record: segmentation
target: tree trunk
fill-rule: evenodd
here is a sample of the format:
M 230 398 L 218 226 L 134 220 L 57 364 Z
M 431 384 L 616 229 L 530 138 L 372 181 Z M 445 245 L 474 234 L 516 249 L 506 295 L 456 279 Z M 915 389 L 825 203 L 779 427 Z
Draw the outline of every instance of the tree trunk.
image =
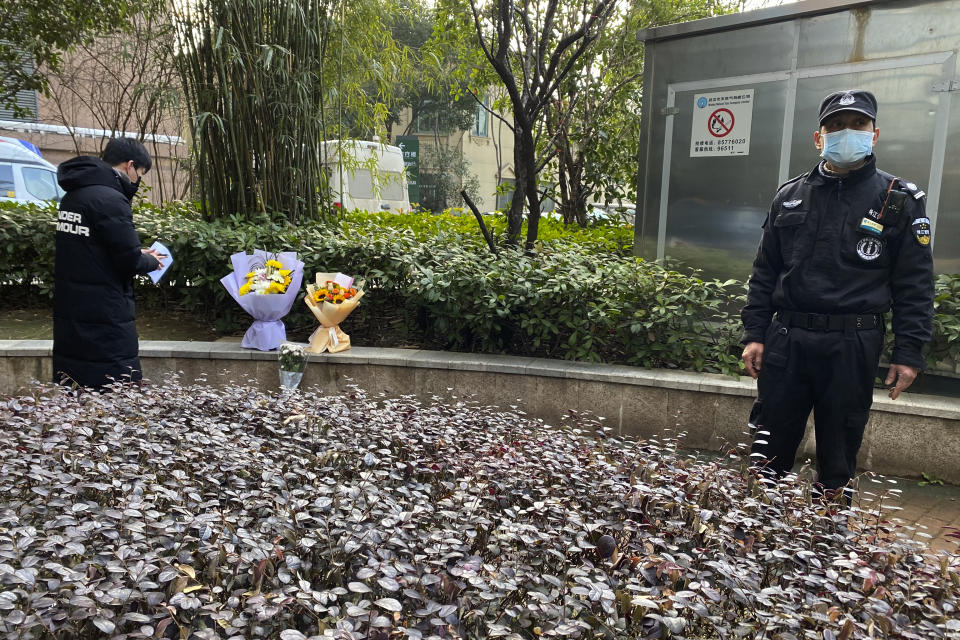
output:
M 528 207 L 528 225 L 525 246 L 526 251 L 532 251 L 538 235 L 538 228 L 540 216 L 540 196 L 537 182 L 536 159 L 536 148 L 531 127 L 525 127 L 518 138 L 521 144 L 521 158 L 526 167 L 526 175 L 525 196 Z
M 586 203 L 588 196 L 583 184 L 584 155 L 581 151 L 573 152 L 566 136 L 560 136 L 558 143 L 560 147 L 560 153 L 558 157 L 558 178 L 560 186 L 561 202 L 560 208 L 565 224 L 576 222 L 581 226 L 587 226 Z
M 531 184 L 534 191 L 536 187 L 535 152 L 531 129 L 523 124 L 522 115 L 515 110 L 514 116 L 515 122 L 514 172 L 515 178 L 514 191 L 508 213 L 507 238 L 508 243 L 515 246 L 519 244 L 521 235 L 524 209 L 525 204 L 529 199 Z
M 571 195 L 571 205 L 573 209 L 573 217 L 581 227 L 588 225 L 586 206 L 586 202 L 589 195 L 583 184 L 583 175 L 585 162 L 584 153 L 578 150 L 570 160 L 568 172 L 569 187 Z
M 560 198 L 559 209 L 561 214 L 562 220 L 565 225 L 573 222 L 573 209 L 571 203 L 567 182 L 566 171 L 564 167 L 564 155 L 562 152 L 558 158 L 558 186 L 560 194 Z
M 507 241 L 514 245 L 519 244 L 522 228 L 524 205 L 528 206 L 528 227 L 525 248 L 530 251 L 537 237 L 539 217 L 539 194 L 537 189 L 536 150 L 532 132 L 532 127 L 521 119 L 523 115 L 515 111 L 515 139 L 514 158 L 515 188 L 508 215 Z

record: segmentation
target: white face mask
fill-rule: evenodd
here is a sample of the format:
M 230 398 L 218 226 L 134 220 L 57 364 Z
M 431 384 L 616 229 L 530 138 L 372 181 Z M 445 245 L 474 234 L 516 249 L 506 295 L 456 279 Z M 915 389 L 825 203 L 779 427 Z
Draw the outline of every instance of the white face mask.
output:
M 831 164 L 839 168 L 848 168 L 856 165 L 865 159 L 872 152 L 874 132 L 849 129 L 824 134 L 821 156 Z

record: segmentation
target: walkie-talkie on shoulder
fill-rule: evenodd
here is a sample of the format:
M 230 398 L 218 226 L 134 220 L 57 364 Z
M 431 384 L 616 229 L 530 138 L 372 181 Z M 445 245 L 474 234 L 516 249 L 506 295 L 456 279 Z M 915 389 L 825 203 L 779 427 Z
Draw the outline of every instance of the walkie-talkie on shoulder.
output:
M 896 180 L 892 180 L 883 205 L 877 220 L 886 226 L 896 226 L 900 219 L 908 194 L 905 192 L 891 188 Z

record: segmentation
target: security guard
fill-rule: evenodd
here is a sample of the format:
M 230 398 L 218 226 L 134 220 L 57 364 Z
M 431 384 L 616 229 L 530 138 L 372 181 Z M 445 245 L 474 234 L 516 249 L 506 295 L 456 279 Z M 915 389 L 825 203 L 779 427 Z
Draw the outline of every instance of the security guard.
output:
M 887 383 L 892 400 L 909 387 L 924 365 L 922 346 L 931 339 L 933 303 L 931 224 L 925 213 L 924 193 L 915 185 L 877 169 L 873 148 L 880 131 L 876 128 L 877 102 L 873 94 L 859 89 L 834 92 L 822 100 L 814 142 L 823 159 L 813 170 L 781 185 L 766 219 L 749 286 L 747 305 L 742 309 L 744 361 L 747 372 L 758 381 L 758 396 L 749 421 L 757 429 L 752 452 L 780 477 L 791 471 L 810 411 L 814 410 L 818 483 L 830 491 L 845 486 L 855 474 L 857 455 L 869 413 L 885 329 L 883 314 L 892 309 L 895 340 Z

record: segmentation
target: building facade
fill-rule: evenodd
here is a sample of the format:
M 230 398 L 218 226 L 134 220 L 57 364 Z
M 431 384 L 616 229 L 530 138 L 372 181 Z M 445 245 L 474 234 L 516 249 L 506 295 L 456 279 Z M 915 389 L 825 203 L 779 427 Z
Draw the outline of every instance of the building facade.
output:
M 494 114 L 491 108 L 491 98 L 486 98 L 483 104 L 477 104 L 472 129 L 456 131 L 439 131 L 430 118 L 418 118 L 416 122 L 411 122 L 411 112 L 409 108 L 401 112 L 398 124 L 393 127 L 391 144 L 396 144 L 397 139 L 416 137 L 419 147 L 417 177 L 421 206 L 433 209 L 442 209 L 460 203 L 452 194 L 466 187 L 480 211 L 487 212 L 505 208 L 509 203 L 514 182 L 514 157 L 513 133 L 508 124 L 508 114 Z

